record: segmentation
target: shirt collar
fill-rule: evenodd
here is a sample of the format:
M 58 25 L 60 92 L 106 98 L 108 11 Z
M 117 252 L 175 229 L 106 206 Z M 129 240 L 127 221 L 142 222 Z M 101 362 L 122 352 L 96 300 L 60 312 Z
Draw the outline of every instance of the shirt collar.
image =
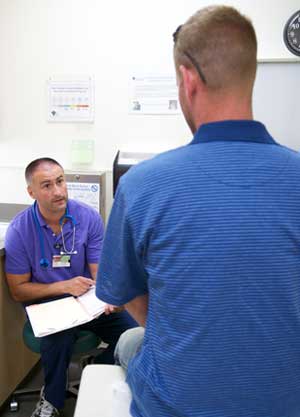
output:
M 258 121 L 248 120 L 225 120 L 201 125 L 195 134 L 193 140 L 189 143 L 191 145 L 216 141 L 230 141 L 253 142 L 257 143 L 278 145 L 271 136 L 264 125 Z
M 74 200 L 70 199 L 68 199 L 68 204 L 67 202 L 68 210 L 68 214 L 72 216 L 74 218 L 76 225 L 76 226 L 80 224 L 80 217 L 81 212 L 79 209 L 78 205 L 76 205 Z M 72 224 L 69 220 L 70 225 L 72 226 Z
M 41 227 L 47 226 L 47 224 L 45 220 L 41 214 L 39 208 L 37 201 L 36 203 L 36 213 L 37 219 Z M 73 210 L 73 206 L 72 202 L 70 205 L 70 201 L 69 199 L 67 204 L 68 206 L 69 214 L 72 215 Z M 78 226 L 79 222 L 79 219 L 76 218 L 76 223 Z M 73 227 L 72 223 L 70 222 L 67 222 L 67 224 L 70 223 L 71 227 Z M 70 210 L 71 208 L 71 212 L 70 214 Z M 78 214 L 77 217 L 79 217 Z

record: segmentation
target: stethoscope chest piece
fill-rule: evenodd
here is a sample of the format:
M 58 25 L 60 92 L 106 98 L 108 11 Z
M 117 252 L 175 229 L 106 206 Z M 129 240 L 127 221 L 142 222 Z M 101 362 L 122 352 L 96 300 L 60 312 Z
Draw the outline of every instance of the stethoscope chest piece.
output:
M 49 267 L 49 262 L 47 258 L 41 258 L 40 261 L 40 266 L 45 269 Z

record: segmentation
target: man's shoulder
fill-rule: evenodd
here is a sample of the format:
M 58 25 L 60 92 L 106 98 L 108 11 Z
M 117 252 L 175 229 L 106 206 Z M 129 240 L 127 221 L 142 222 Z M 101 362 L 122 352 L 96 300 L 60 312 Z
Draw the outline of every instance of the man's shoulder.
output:
M 79 210 L 85 212 L 90 212 L 92 213 L 97 212 L 95 209 L 88 204 L 84 202 L 77 200 L 72 199 L 68 199 L 68 205 L 70 213 L 73 210 L 76 214 L 76 210 Z
M 294 161 L 300 161 L 300 152 L 298 152 L 295 150 L 291 148 L 281 144 L 279 144 L 280 153 L 281 151 L 283 154 L 287 154 L 294 159 L 296 160 Z
M 82 219 L 92 218 L 101 219 L 101 215 L 100 214 L 97 210 L 86 203 L 76 200 L 72 199 L 68 199 L 68 206 L 70 214 L 73 216 L 76 221 L 77 218 Z
M 5 239 L 5 246 L 7 250 L 7 246 L 10 241 L 13 245 L 17 245 L 17 242 L 19 242 L 26 236 L 30 235 L 34 224 L 32 218 L 31 205 L 29 207 L 18 213 L 11 221 L 6 232 Z
M 14 228 L 25 227 L 27 224 L 28 226 L 28 221 L 32 215 L 32 206 L 30 206 L 28 207 L 17 214 L 15 216 L 11 221 L 9 226 Z
M 185 165 L 189 158 L 191 146 L 184 145 L 184 146 L 167 151 L 159 154 L 130 168 L 120 179 L 117 194 L 118 199 L 125 199 L 128 206 L 134 205 L 137 200 L 141 201 L 142 200 L 147 204 L 148 199 L 152 199 L 159 189 L 161 193 L 168 192 L 170 185 L 170 183 L 175 184 L 184 169 Z
M 121 177 L 120 181 L 125 182 L 134 186 L 142 181 L 147 180 L 147 178 L 152 180 L 156 177 L 161 177 L 164 171 L 169 171 L 178 168 L 179 165 L 185 161 L 185 154 L 189 152 L 189 146 L 185 146 L 187 145 L 181 147 L 164 152 L 157 155 L 152 158 L 142 162 L 132 167 Z
M 295 150 L 283 145 L 281 145 L 277 147 L 277 151 L 279 152 L 280 157 L 286 159 L 288 163 L 288 165 L 287 165 L 291 175 L 295 174 L 294 173 L 294 170 L 299 173 L 300 165 L 300 152 L 295 151 Z
M 151 171 L 156 169 L 161 166 L 162 168 L 167 164 L 171 164 L 175 162 L 184 158 L 184 154 L 189 151 L 189 145 L 185 145 L 180 147 L 166 151 L 162 153 L 158 154 L 152 158 L 142 162 L 137 165 L 133 167 L 132 172 L 135 170 L 139 172 L 146 171 Z

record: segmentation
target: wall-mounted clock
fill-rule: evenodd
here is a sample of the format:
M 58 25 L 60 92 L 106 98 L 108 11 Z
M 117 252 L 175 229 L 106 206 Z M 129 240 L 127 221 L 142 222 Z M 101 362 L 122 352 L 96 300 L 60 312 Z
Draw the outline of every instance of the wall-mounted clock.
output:
M 284 41 L 288 49 L 294 54 L 298 56 L 300 56 L 300 10 L 299 10 L 290 17 L 287 22 L 284 28 Z

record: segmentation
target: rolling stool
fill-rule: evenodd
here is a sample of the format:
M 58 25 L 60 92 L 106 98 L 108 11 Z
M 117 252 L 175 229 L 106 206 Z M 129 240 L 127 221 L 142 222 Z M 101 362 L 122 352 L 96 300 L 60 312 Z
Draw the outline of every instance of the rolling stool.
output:
M 81 330 L 79 332 L 73 348 L 72 356 L 83 354 L 87 355 L 91 351 L 96 349 L 101 343 L 101 339 L 91 331 Z M 26 346 L 32 351 L 36 353 L 40 353 L 40 338 L 35 337 L 29 321 L 26 321 L 23 328 L 23 340 Z M 41 388 L 27 388 L 15 390 L 12 395 L 9 407 L 11 411 L 17 411 L 19 408 L 19 404 L 17 398 L 18 395 L 40 394 Z M 75 380 L 73 381 L 68 381 L 66 391 L 76 396 L 78 395 L 79 386 L 80 380 Z M 87 356 L 84 361 L 88 364 Z

